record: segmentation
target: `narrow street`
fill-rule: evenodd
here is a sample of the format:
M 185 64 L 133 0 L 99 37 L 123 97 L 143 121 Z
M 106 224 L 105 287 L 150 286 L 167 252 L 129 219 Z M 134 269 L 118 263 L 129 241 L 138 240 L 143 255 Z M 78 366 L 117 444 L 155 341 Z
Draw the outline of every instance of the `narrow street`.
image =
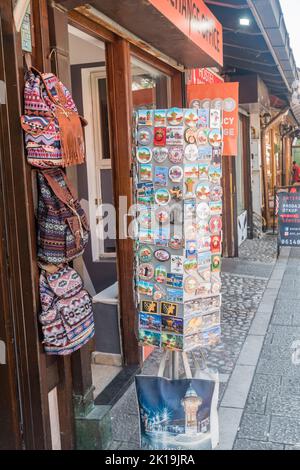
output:
M 272 235 L 265 235 L 263 239 L 246 240 L 240 248 L 240 256 L 236 259 L 224 259 L 222 269 L 223 293 L 222 316 L 222 343 L 208 353 L 208 366 L 218 370 L 220 377 L 219 411 L 220 427 L 220 449 L 226 450 L 233 449 L 294 449 L 300 441 L 300 387 L 299 366 L 292 364 L 292 343 L 300 338 L 300 293 L 296 291 L 300 285 L 298 278 L 300 253 L 295 249 L 284 248 L 276 261 L 276 238 Z M 113 440 L 110 449 L 139 449 L 138 411 L 133 383 L 128 391 L 112 409 L 112 422 Z M 161 353 L 156 349 L 144 364 L 143 374 L 156 374 Z

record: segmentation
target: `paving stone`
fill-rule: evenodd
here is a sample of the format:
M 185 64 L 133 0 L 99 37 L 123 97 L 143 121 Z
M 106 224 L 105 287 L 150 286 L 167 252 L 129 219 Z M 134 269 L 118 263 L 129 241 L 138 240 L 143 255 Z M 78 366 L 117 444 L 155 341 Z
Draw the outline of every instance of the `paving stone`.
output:
M 281 376 L 277 375 L 267 375 L 256 373 L 253 380 L 251 387 L 251 392 L 255 392 L 263 394 L 268 394 L 269 392 L 280 393 L 281 387 Z
M 222 407 L 222 405 L 219 409 L 220 436 L 220 441 L 219 450 L 231 450 L 233 447 L 235 439 L 238 429 L 242 414 L 242 410 L 240 409 Z
M 242 418 L 237 437 L 239 438 L 243 438 L 259 440 L 267 440 L 270 424 L 270 416 L 256 414 L 252 414 L 244 413 Z
M 295 376 L 299 375 L 299 368 L 293 365 L 290 360 L 286 359 L 277 359 L 272 360 L 268 359 L 260 358 L 257 368 L 257 372 L 260 373 L 270 375 L 282 375 Z
M 243 408 L 245 405 L 255 369 L 255 366 L 236 365 L 227 386 L 222 402 L 222 406 L 239 408 Z
M 237 439 L 235 442 L 233 450 L 283 450 L 285 446 L 278 444 L 277 444 L 270 442 L 258 441 L 247 439 Z
M 113 416 L 111 420 L 113 441 L 114 440 L 128 441 L 131 435 L 137 431 L 139 423 L 138 422 L 138 415 L 126 414 L 122 412 L 117 416 Z
M 247 413 L 262 414 L 262 416 L 265 412 L 266 405 L 267 399 L 267 393 L 260 392 L 254 389 L 250 391 L 247 400 L 245 407 L 245 412 Z
M 257 312 L 253 321 L 251 327 L 249 331 L 249 334 L 255 335 L 259 335 L 263 336 L 266 334 L 269 324 L 272 313 L 272 309 L 268 312 L 270 313 L 261 312 Z
M 256 365 L 259 357 L 263 342 L 263 338 L 262 336 L 252 335 L 248 335 L 245 341 L 239 357 L 237 363 L 241 365 Z
M 286 445 L 284 449 L 287 450 L 294 450 L 299 451 L 300 449 L 300 444 L 298 445 Z
M 274 394 L 269 394 L 266 407 L 266 413 L 272 415 L 292 417 L 299 416 L 300 418 L 300 396 L 296 396 L 283 394 L 282 395 Z
M 300 419 L 298 418 L 281 417 L 277 416 L 273 416 L 271 420 L 270 433 L 270 441 L 282 443 L 287 444 L 299 444 L 300 440 Z
M 288 395 L 296 395 L 300 396 L 300 377 L 282 377 L 282 386 L 281 384 L 282 393 Z

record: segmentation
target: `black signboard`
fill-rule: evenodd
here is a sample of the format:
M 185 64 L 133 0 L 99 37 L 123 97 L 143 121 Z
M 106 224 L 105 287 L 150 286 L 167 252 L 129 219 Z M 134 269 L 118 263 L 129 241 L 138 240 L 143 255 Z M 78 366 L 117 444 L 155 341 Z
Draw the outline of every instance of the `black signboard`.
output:
M 278 214 L 278 242 L 279 246 L 296 246 L 300 247 L 300 194 L 296 189 L 289 192 L 277 192 Z

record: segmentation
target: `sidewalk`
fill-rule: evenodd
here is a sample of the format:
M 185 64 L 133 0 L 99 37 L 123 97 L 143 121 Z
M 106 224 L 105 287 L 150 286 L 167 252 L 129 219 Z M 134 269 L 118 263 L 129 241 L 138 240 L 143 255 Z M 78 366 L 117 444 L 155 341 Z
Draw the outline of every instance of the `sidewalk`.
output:
M 241 246 L 239 259 L 224 259 L 222 267 L 223 298 L 222 313 L 222 344 L 209 353 L 208 365 L 219 369 L 220 380 L 219 416 L 220 420 L 220 449 L 233 449 L 280 448 L 300 442 L 300 378 L 294 376 L 300 372 L 300 367 L 292 366 L 290 346 L 294 339 L 300 339 L 300 292 L 296 294 L 300 281 L 296 281 L 296 276 L 300 269 L 300 255 L 294 254 L 294 250 L 284 249 L 276 263 L 276 238 L 268 235 L 261 240 L 248 240 Z M 110 449 L 139 449 L 138 412 L 133 383 L 125 394 L 113 408 L 111 413 L 113 437 Z M 143 374 L 156 374 L 161 354 L 158 349 L 144 363 Z M 299 420 L 295 419 L 297 405 Z M 269 328 L 273 307 L 274 314 Z M 278 391 L 283 392 L 278 397 Z

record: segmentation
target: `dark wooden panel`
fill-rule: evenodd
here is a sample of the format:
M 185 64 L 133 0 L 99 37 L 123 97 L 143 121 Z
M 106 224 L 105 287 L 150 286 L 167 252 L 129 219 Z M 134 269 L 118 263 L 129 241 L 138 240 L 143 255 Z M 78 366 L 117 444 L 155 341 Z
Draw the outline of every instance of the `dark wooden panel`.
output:
M 228 257 L 234 257 L 238 256 L 237 226 L 237 213 L 236 190 L 236 183 L 235 160 L 236 157 L 232 156 L 226 156 L 222 158 L 222 176 L 223 198 L 223 256 Z
M 243 156 L 242 154 L 243 162 L 243 180 L 244 192 L 245 208 L 247 211 L 248 235 L 251 238 L 253 238 L 253 219 L 252 196 L 251 168 L 251 162 L 250 139 L 250 117 L 242 115 L 242 128 L 243 150 Z
M 107 42 L 111 42 L 115 40 L 115 35 L 113 33 L 102 26 L 76 11 L 71 11 L 68 16 L 69 18 L 69 23 L 75 27 L 89 34 L 94 37 L 101 39 Z
M 119 214 L 119 197 L 124 195 L 127 199 L 127 208 L 132 204 L 132 189 L 130 173 L 131 169 L 131 131 L 132 101 L 130 55 L 130 50 L 128 42 L 121 38 L 112 43 L 107 45 L 107 70 L 110 119 L 112 164 L 114 177 L 114 192 L 116 213 Z M 126 365 L 139 364 L 139 350 L 135 332 L 135 307 L 133 295 L 133 241 L 129 238 L 124 239 L 118 238 L 117 243 L 117 256 L 121 318 L 121 324 L 123 343 L 124 360 Z M 124 230 L 120 225 L 119 217 L 117 217 L 117 234 Z

